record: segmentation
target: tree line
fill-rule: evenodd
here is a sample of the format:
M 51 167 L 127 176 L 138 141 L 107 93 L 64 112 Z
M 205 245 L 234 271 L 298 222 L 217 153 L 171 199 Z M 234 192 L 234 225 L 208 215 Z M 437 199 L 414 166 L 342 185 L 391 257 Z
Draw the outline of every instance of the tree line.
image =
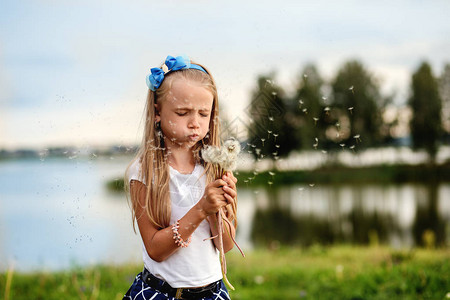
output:
M 248 135 L 248 145 L 255 158 L 277 158 L 288 155 L 291 151 L 315 149 L 326 151 L 342 149 L 350 149 L 354 151 L 365 148 L 392 145 L 395 140 L 392 129 L 399 124 L 398 117 L 388 120 L 383 117 L 389 105 L 393 105 L 393 95 L 383 95 L 376 77 L 359 60 L 351 60 L 344 63 L 330 81 L 325 81 L 314 64 L 307 64 L 296 79 L 295 91 L 288 95 L 284 89 L 274 81 L 275 73 L 271 73 L 258 76 L 247 113 L 251 121 L 247 127 Z M 448 141 L 450 134 L 450 64 L 446 65 L 440 77 L 435 76 L 429 63 L 423 61 L 411 77 L 410 94 L 407 104 L 412 114 L 409 124 L 411 146 L 415 149 L 425 149 L 429 154 L 432 162 L 435 158 L 439 145 Z

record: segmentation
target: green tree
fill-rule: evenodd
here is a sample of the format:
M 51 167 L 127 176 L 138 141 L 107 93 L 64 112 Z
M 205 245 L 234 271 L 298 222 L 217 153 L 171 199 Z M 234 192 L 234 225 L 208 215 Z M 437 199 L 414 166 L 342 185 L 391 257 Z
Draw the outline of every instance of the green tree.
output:
M 298 143 L 292 135 L 293 129 L 291 125 L 286 120 L 287 109 L 286 104 L 286 98 L 285 93 L 282 88 L 275 84 L 273 80 L 274 74 L 262 75 L 258 77 L 256 89 L 252 93 L 251 103 L 247 111 L 251 121 L 248 127 L 248 141 L 250 149 L 255 158 L 272 158 L 276 159 L 282 156 L 288 155 L 290 151 L 296 148 Z
M 379 145 L 382 140 L 380 129 L 382 124 L 381 113 L 382 108 L 385 107 L 389 99 L 381 96 L 380 92 L 379 85 L 374 76 L 357 60 L 352 60 L 345 63 L 338 72 L 332 84 L 333 98 L 333 105 L 340 129 L 339 136 L 341 140 L 339 143 L 352 147 L 356 145 L 367 147 Z
M 443 129 L 446 136 L 445 141 L 447 144 L 450 140 L 450 64 L 446 64 L 443 72 L 439 80 L 439 94 L 441 98 L 442 102 L 442 119 Z
M 428 153 L 430 157 L 430 161 L 433 163 L 438 149 L 438 142 L 442 132 L 441 121 L 441 101 L 438 90 L 438 84 L 436 78 L 433 76 L 431 67 L 427 62 L 423 62 L 418 69 L 412 76 L 411 88 L 412 92 L 409 102 L 413 115 L 410 124 L 411 136 L 414 149 L 425 149 Z
M 321 141 L 325 140 L 325 131 L 330 119 L 329 110 L 325 108 L 322 99 L 322 89 L 324 85 L 324 81 L 320 75 L 314 64 L 307 64 L 299 75 L 295 96 L 290 99 L 287 105 L 288 107 L 287 120 L 294 129 L 294 136 L 298 144 L 300 149 L 311 149 L 317 146 L 316 138 Z M 322 143 L 319 147 L 323 148 Z

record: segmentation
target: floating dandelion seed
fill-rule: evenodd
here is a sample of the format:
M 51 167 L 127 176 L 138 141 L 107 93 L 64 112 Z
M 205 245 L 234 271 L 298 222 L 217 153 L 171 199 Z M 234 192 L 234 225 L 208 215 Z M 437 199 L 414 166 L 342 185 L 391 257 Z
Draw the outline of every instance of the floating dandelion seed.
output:
M 339 145 L 343 148 L 341 149 L 344 149 L 345 145 L 346 144 L 342 143 Z
M 351 149 L 352 151 L 356 151 L 353 149 L 355 149 L 355 145 L 353 145 L 348 148 Z
M 276 137 L 280 134 L 273 133 L 274 139 L 274 141 L 276 141 Z
M 273 172 L 269 171 L 269 173 L 268 171 L 269 175 L 274 176 L 276 174 Z
M 317 124 L 317 120 L 318 122 L 319 118 L 313 117 L 315 127 Z
M 324 154 L 327 154 L 327 151 L 325 150 L 320 151 Z
M 265 138 L 261 138 L 262 146 L 264 146 L 264 144 Z
M 309 75 L 305 74 L 302 76 L 306 79 L 308 76 Z
M 300 99 L 298 100 L 299 106 L 300 109 L 301 107 L 304 103 L 302 99 Z
M 352 86 L 348 89 L 354 94 L 354 86 Z
M 324 110 L 325 114 L 328 115 L 329 115 L 330 109 L 330 107 L 325 107 Z
M 274 121 L 274 117 L 270 116 L 268 117 L 269 121 Z
M 277 92 L 272 92 L 272 95 L 275 96 L 277 95 Z
M 271 185 L 274 183 L 272 181 L 268 181 L 268 184 Z
M 306 114 L 308 113 L 307 108 L 305 108 L 301 111 Z
M 276 148 L 280 148 L 280 145 L 278 144 L 275 145 Z
M 315 143 L 313 145 L 314 149 L 318 150 L 317 149 L 319 141 L 317 137 L 315 139 Z
M 303 191 L 304 189 L 305 188 L 301 187 L 297 189 L 300 191 Z
M 266 131 L 268 132 L 268 138 L 270 138 L 270 134 L 273 132 L 270 130 Z
M 335 125 L 339 131 L 340 128 L 340 123 L 338 122 L 337 121 Z
M 354 107 L 349 107 L 348 109 L 350 113 L 351 114 L 352 114 Z
M 327 101 L 327 97 L 323 96 L 322 95 L 322 100 L 325 101 Z
M 357 143 L 362 141 L 361 140 L 361 139 L 359 134 L 358 134 L 354 136 L 354 140 L 355 139 Z
M 273 152 L 272 154 L 273 156 L 277 156 L 278 154 L 278 152 Z
M 309 185 L 310 187 L 314 187 L 315 185 L 315 183 L 310 183 Z

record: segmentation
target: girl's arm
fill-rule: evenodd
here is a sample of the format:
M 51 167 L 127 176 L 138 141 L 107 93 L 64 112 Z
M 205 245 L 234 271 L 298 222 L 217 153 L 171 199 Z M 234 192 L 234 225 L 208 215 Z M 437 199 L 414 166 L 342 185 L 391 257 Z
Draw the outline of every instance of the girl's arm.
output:
M 130 195 L 137 195 L 138 199 L 131 199 L 137 202 L 135 214 L 142 239 L 148 254 L 155 261 L 160 262 L 165 260 L 179 248 L 173 238 L 172 225 L 163 229 L 156 227 L 150 220 L 145 209 L 146 205 L 145 202 L 147 187 L 139 181 L 132 181 L 130 187 Z M 216 213 L 222 207 L 228 204 L 224 195 L 225 193 L 222 187 L 228 184 L 223 180 L 219 179 L 207 185 L 205 189 L 205 193 L 201 200 L 182 217 L 179 221 L 179 226 L 178 230 L 183 240 L 187 240 L 205 218 Z M 132 193 L 135 188 L 138 193 Z
M 231 172 L 227 172 L 222 178 L 227 184 L 222 187 L 225 193 L 224 195 L 228 202 L 227 209 L 231 211 L 231 207 L 234 203 L 237 195 L 236 186 L 237 180 Z M 234 243 L 230 236 L 230 233 L 234 240 L 235 237 L 235 228 L 230 219 L 229 222 L 223 222 L 223 241 L 224 251 L 227 252 L 231 250 L 234 246 Z M 212 236 L 218 236 L 217 219 L 214 214 L 208 217 L 208 221 L 210 224 Z M 218 237 L 213 240 L 215 245 L 218 250 L 219 248 L 219 244 Z M 226 218 L 225 214 L 223 217 Z M 238 216 L 234 216 L 235 218 Z

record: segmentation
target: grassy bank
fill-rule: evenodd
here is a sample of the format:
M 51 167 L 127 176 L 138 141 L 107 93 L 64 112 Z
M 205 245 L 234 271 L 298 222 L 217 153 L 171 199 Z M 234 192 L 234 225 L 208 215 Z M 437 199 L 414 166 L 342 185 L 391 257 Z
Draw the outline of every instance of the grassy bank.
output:
M 310 183 L 332 184 L 355 183 L 353 184 L 370 183 L 387 184 L 413 182 L 427 183 L 450 182 L 450 163 L 431 166 L 426 164 L 420 165 L 384 165 L 365 167 L 356 167 L 352 168 L 343 166 L 336 166 L 324 167 L 313 170 L 278 171 L 278 170 L 267 171 L 256 174 L 253 172 L 237 172 L 236 176 L 239 180 L 238 184 L 242 186 L 251 186 L 273 184 L 287 184 Z M 112 191 L 123 191 L 123 180 L 109 180 L 106 184 L 108 189 Z
M 237 289 L 231 293 L 233 299 L 445 299 L 450 291 L 450 254 L 449 249 L 400 251 L 381 247 L 353 247 L 339 246 L 328 248 L 316 246 L 306 249 L 293 248 L 273 250 L 258 250 L 248 253 L 245 259 L 234 252 L 227 255 L 229 267 L 228 277 Z M 138 264 L 125 266 L 98 266 L 94 268 L 74 269 L 70 271 L 51 273 L 46 272 L 29 274 L 21 274 L 12 272 L 0 274 L 0 297 L 11 299 L 120 299 L 131 283 L 135 275 L 142 268 Z
M 431 166 L 429 165 L 384 165 L 365 167 L 358 167 L 352 168 L 341 166 L 337 166 L 325 167 L 313 170 L 301 171 L 303 170 L 287 171 L 279 171 L 275 170 L 263 172 L 256 174 L 253 172 L 238 172 L 237 177 L 240 184 L 255 185 L 266 185 L 270 182 L 275 184 L 314 183 L 329 184 L 352 183 L 373 183 L 386 184 L 412 182 L 428 183 L 445 182 L 450 181 L 450 163 Z

